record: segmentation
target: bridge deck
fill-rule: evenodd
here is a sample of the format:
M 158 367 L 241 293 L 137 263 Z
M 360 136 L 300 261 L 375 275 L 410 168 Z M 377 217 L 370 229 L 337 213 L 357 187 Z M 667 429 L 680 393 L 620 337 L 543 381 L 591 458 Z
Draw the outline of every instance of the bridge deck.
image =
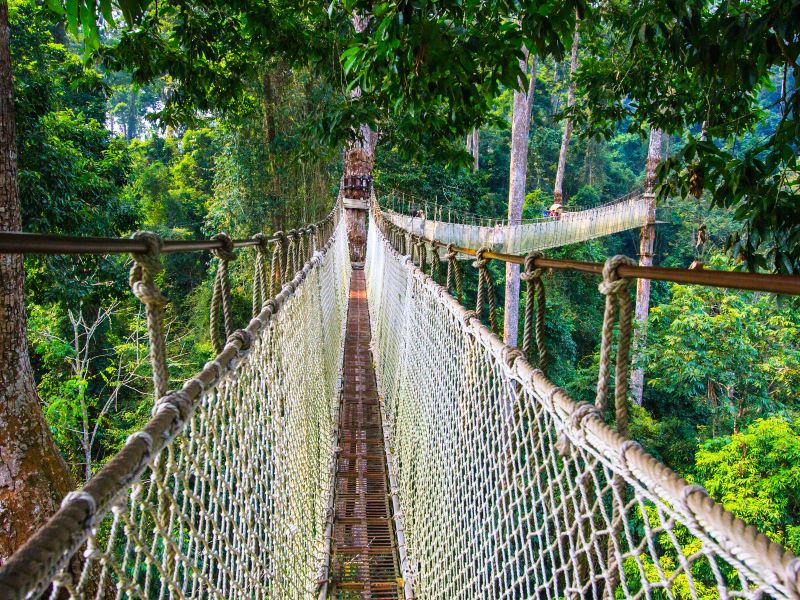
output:
M 370 348 L 371 334 L 364 271 L 354 268 L 351 279 L 344 361 L 344 388 L 340 412 L 339 453 L 335 489 L 335 505 L 331 563 L 332 567 L 332 599 L 399 599 L 396 544 L 387 485 L 386 459 L 377 389 Z

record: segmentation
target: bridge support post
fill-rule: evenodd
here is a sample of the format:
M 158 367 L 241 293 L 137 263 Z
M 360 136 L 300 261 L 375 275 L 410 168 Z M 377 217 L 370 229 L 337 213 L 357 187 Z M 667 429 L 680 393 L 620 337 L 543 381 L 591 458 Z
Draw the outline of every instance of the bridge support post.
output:
M 655 186 L 656 182 L 656 169 L 662 158 L 662 143 L 663 133 L 660 129 L 652 128 L 650 134 L 647 156 L 643 198 L 647 206 L 647 214 L 644 227 L 642 227 L 640 237 L 639 266 L 652 266 L 655 236 L 656 206 Z M 636 326 L 634 334 L 633 347 L 633 360 L 635 365 L 646 343 L 647 333 L 646 328 L 650 302 L 650 280 L 639 278 L 637 282 L 635 313 Z M 633 371 L 631 378 L 631 388 L 635 402 L 639 405 L 643 403 L 644 376 L 644 368 L 636 367 Z
M 372 177 L 374 146 L 370 141 L 363 146 L 355 145 L 347 153 L 345 159 L 342 192 L 351 263 L 363 263 L 365 257 L 366 243 L 366 215 L 368 207 L 368 202 L 372 189 Z
M 641 278 L 637 280 L 635 312 L 636 327 L 634 335 L 634 361 L 639 357 L 646 344 L 647 333 L 646 328 L 650 302 L 651 280 Z M 656 206 L 655 194 L 651 191 L 646 192 L 643 196 L 647 203 L 647 217 L 645 225 L 641 229 L 640 237 L 639 266 L 652 266 L 655 236 Z M 632 373 L 631 380 L 631 388 L 634 400 L 638 405 L 642 405 L 644 384 L 644 369 L 640 367 L 635 367 Z

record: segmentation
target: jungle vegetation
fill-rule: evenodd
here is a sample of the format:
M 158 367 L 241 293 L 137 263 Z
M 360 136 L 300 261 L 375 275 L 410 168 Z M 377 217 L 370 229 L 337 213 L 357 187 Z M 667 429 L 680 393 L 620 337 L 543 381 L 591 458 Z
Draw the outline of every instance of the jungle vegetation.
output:
M 514 96 L 534 72 L 522 217 L 537 217 L 552 203 L 565 122 L 574 127 L 564 163 L 563 196 L 567 208 L 603 203 L 643 186 L 650 129 L 664 131 L 663 161 L 658 171 L 659 220 L 654 263 L 685 268 L 696 259 L 713 268 L 800 271 L 800 182 L 797 169 L 800 1 L 721 1 L 485 2 L 339 0 L 328 4 L 279 0 L 257 2 L 57 0 L 10 0 L 8 10 L 17 134 L 19 199 L 23 230 L 85 236 L 125 236 L 144 228 L 168 238 L 203 238 L 224 230 L 235 237 L 285 230 L 318 219 L 330 209 L 338 189 L 343 149 L 364 122 L 380 133 L 374 168 L 376 190 L 494 218 L 507 216 Z M 643 404 L 634 406 L 633 436 L 687 478 L 703 485 L 729 509 L 797 552 L 800 536 L 800 299 L 767 294 L 653 283 L 647 348 L 637 360 L 646 373 Z M 48 427 L 74 481 L 87 480 L 149 416 L 152 401 L 144 312 L 128 287 L 125 257 L 30 257 L 24 261 L 28 343 L 35 388 Z M 592 400 L 603 306 L 595 277 L 571 272 L 547 274 L 549 375 L 578 399 Z M 174 381 L 187 377 L 213 355 L 207 327 L 213 265 L 207 253 L 169 255 L 158 281 L 168 298 L 169 371 Z M 551 251 L 548 255 L 600 262 L 612 254 L 638 254 L 638 230 Z M 251 255 L 244 252 L 233 266 L 235 307 L 239 323 L 249 319 Z M 477 170 L 463 140 L 473 129 L 479 130 Z M 580 31 L 576 70 L 571 68 L 571 46 L 577 21 Z M 505 290 L 503 265 L 493 265 L 499 299 Z M 353 14 L 370 15 L 362 32 L 350 23 Z

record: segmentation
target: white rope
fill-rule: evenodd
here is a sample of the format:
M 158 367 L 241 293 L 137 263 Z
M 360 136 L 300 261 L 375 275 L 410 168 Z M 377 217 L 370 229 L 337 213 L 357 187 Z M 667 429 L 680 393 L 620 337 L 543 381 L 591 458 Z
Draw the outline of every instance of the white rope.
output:
M 331 466 L 335 460 L 335 441 L 350 269 L 344 223 L 340 222 L 330 246 L 315 254 L 274 299 L 269 299 L 247 329 L 234 332 L 221 354 L 179 392 L 166 395 L 154 406 L 154 417 L 143 430 L 131 436 L 124 449 L 80 491 L 69 495 L 55 520 L 68 519 L 81 538 L 64 540 L 54 520 L 45 528 L 42 540 L 34 540 L 24 564 L 14 563 L 15 572 L 0 572 L 0 598 L 36 597 L 50 586 L 52 598 L 243 599 L 262 598 L 303 599 L 315 596 L 317 572 L 327 557 L 325 526 L 332 491 Z M 67 565 L 75 554 L 82 556 L 81 574 L 76 577 Z M 59 568 L 50 569 L 56 546 Z
M 371 218 L 366 264 L 374 359 L 381 398 L 402 574 L 405 596 L 421 599 L 636 598 L 799 598 L 800 561 L 713 502 L 701 487 L 690 485 L 605 423 L 597 406 L 575 402 L 465 309 L 442 287 L 393 250 Z M 243 330 L 234 331 L 220 355 L 180 389 L 157 400 L 151 421 L 79 492 L 67 497 L 57 515 L 0 569 L 0 598 L 35 597 L 51 587 L 52 598 L 245 599 L 314 598 L 327 553 L 326 524 L 330 505 L 350 266 L 345 225 L 340 219 L 332 242 L 305 265 Z

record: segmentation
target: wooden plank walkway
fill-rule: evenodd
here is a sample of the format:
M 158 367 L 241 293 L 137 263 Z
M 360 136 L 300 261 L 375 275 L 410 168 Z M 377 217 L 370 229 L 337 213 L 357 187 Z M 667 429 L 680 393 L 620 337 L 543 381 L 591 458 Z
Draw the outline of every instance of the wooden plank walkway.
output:
M 366 599 L 385 600 L 401 598 L 396 545 L 387 480 L 386 460 L 379 402 L 370 346 L 371 337 L 364 271 L 354 267 L 351 278 L 344 360 L 344 385 L 340 414 L 339 447 L 335 488 L 333 532 L 331 551 L 331 599 Z

